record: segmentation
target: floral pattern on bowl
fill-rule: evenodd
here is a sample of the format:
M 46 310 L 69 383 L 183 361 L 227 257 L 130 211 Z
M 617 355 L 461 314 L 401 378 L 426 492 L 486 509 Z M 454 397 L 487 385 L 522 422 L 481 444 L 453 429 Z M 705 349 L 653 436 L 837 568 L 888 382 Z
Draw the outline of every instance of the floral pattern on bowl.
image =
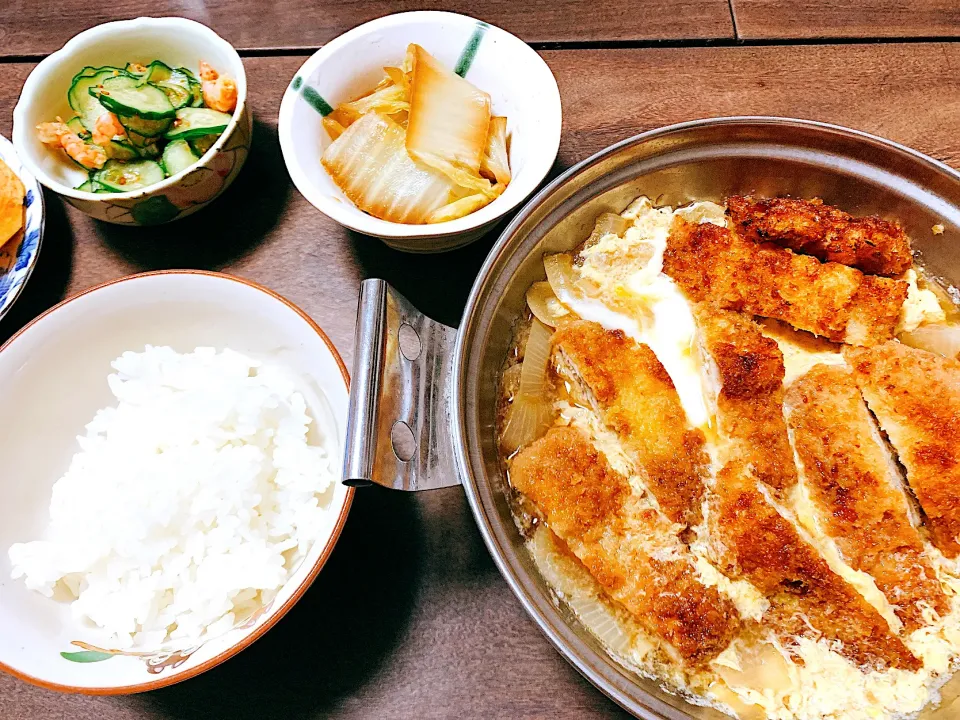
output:
M 142 660 L 149 675 L 158 675 L 168 668 L 175 670 L 188 661 L 205 643 L 185 648 L 163 648 L 152 651 L 144 652 L 103 648 L 84 641 L 72 640 L 70 644 L 81 649 L 60 652 L 62 658 L 71 662 L 82 664 L 100 662 L 117 657 L 130 657 Z M 239 630 L 247 630 L 253 628 L 261 618 L 268 614 L 273 605 L 272 601 L 259 609 L 244 621 L 237 624 L 234 629 Z
M 33 175 L 23 166 L 15 152 L 12 144 L 5 138 L 0 135 L 0 158 L 20 179 L 26 191 L 24 202 L 25 212 L 24 224 L 20 231 L 0 248 L 0 319 L 4 316 L 20 293 L 32 272 L 39 254 L 44 225 L 44 211 L 42 190 Z
M 148 190 L 139 196 L 113 199 L 103 195 L 94 200 L 64 196 L 65 200 L 93 218 L 117 224 L 144 226 L 162 224 L 194 213 L 220 195 L 235 179 L 247 158 L 252 132 L 252 117 L 245 107 L 235 129 L 221 148 L 212 148 L 204 158 L 175 184 L 166 188 L 161 192 Z

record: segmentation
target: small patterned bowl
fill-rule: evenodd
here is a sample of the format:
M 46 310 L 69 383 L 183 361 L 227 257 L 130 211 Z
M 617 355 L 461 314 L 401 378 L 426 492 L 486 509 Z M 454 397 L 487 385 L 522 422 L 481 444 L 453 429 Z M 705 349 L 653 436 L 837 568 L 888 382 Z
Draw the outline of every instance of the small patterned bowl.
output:
M 106 23 L 80 33 L 40 63 L 27 78 L 14 112 L 13 143 L 23 162 L 42 184 L 91 217 L 112 223 L 130 225 L 154 225 L 181 218 L 199 210 L 220 194 L 235 178 L 247 157 L 251 141 L 252 117 L 246 105 L 247 84 L 243 64 L 235 49 L 207 26 L 182 18 L 144 18 Z M 207 61 L 222 73 L 233 77 L 237 82 L 239 98 L 232 122 L 218 140 L 195 165 L 149 188 L 123 193 L 97 194 L 73 189 L 87 179 L 87 173 L 72 162 L 61 152 L 48 149 L 36 138 L 35 125 L 60 116 L 65 120 L 74 114 L 66 99 L 72 77 L 85 66 L 113 65 L 122 67 L 129 62 L 147 62 L 158 59 L 172 66 L 183 66 L 196 70 L 201 60 Z
M 558 87 L 550 68 L 530 46 L 504 30 L 461 14 L 433 11 L 418 11 L 391 15 L 363 24 L 325 45 L 301 66 L 282 98 L 279 117 L 279 137 L 285 163 L 297 189 L 323 213 L 347 228 L 383 239 L 390 247 L 413 252 L 437 252 L 458 247 L 479 238 L 500 218 L 523 202 L 537 187 L 551 169 L 559 148 L 562 112 Z M 388 222 L 364 213 L 345 197 L 319 162 L 322 154 L 331 141 L 320 120 L 339 103 L 351 100 L 374 86 L 383 77 L 382 67 L 402 63 L 408 44 L 417 42 L 440 61 L 491 95 L 494 113 L 508 117 L 509 157 L 513 179 L 503 194 L 485 207 L 465 217 L 432 225 L 417 225 Z
M 4 316 L 16 299 L 32 273 L 38 257 L 44 228 L 44 208 L 42 190 L 32 173 L 22 164 L 11 143 L 0 135 L 0 158 L 23 183 L 26 193 L 24 201 L 25 211 L 24 225 L 17 235 L 0 247 L 0 319 Z
M 314 542 L 273 601 L 240 625 L 193 647 L 172 646 L 139 653 L 116 648 L 94 627 L 73 618 L 69 604 L 29 591 L 22 580 L 12 580 L 8 549 L 12 543 L 41 538 L 48 525 L 52 483 L 64 473 L 78 447 L 76 437 L 98 409 L 116 402 L 106 383 L 111 361 L 127 350 L 141 351 L 146 344 L 167 345 L 182 353 L 201 346 L 231 349 L 285 366 L 295 377 L 331 455 L 333 472 L 338 475 L 345 438 L 348 391 L 348 373 L 332 342 L 308 316 L 282 297 L 250 281 L 222 274 L 188 270 L 153 272 L 114 280 L 71 297 L 40 316 L 0 347 L 0 385 L 4 390 L 5 407 L 17 409 L 0 414 L 0 435 L 3 439 L 3 470 L 0 482 L 0 669 L 37 685 L 62 692 L 90 694 L 125 694 L 155 689 L 190 678 L 230 658 L 268 631 L 304 594 L 330 556 L 348 516 L 354 490 L 336 481 L 319 498 L 327 514 Z

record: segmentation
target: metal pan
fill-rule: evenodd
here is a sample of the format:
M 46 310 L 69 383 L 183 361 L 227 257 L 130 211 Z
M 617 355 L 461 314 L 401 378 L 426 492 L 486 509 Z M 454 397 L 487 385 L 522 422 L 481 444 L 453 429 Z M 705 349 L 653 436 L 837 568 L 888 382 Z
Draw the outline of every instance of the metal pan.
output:
M 423 490 L 462 483 L 481 533 L 503 576 L 536 623 L 564 656 L 596 686 L 624 708 L 642 718 L 717 720 L 728 717 L 710 709 L 695 707 L 619 666 L 554 596 L 533 565 L 511 516 L 495 436 L 498 378 L 511 340 L 512 324 L 524 310 L 526 288 L 544 277 L 542 254 L 572 249 L 587 236 L 598 213 L 622 211 L 635 196 L 646 195 L 670 206 L 697 200 L 721 201 L 730 194 L 818 196 L 855 214 L 877 214 L 900 219 L 929 271 L 960 284 L 960 173 L 926 156 L 886 140 L 837 126 L 782 118 L 744 117 L 693 121 L 645 133 L 608 148 L 565 173 L 531 200 L 504 232 L 482 268 L 470 295 L 459 331 L 426 318 L 381 280 L 367 280 L 361 289 L 344 475 L 349 485 L 375 483 L 403 490 Z M 946 720 L 960 716 L 960 680 L 959 676 L 946 686 L 941 708 L 923 712 L 920 720 Z M 931 233 L 937 223 L 946 228 L 942 236 Z

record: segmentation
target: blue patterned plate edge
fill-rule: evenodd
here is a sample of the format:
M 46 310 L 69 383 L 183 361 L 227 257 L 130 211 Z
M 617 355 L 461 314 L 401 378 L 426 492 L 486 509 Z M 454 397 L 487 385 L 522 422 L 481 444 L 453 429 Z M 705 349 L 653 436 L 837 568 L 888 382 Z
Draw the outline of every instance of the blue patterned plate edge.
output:
M 20 162 L 12 144 L 4 137 L 0 135 L 0 159 L 19 177 L 25 188 L 25 222 L 19 240 L 14 239 L 0 247 L 0 320 L 8 312 L 32 273 L 38 259 L 44 228 L 45 215 L 43 194 L 39 184 L 30 171 Z

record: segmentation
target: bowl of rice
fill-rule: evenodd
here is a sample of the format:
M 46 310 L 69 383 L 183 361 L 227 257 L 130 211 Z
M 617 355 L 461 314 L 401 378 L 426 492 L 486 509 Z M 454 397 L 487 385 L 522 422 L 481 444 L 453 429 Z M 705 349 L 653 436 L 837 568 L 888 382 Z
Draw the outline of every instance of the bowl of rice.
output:
M 8 410 L 0 415 L 4 468 L 0 480 L 0 668 L 34 684 L 65 692 L 119 694 L 151 690 L 195 676 L 247 647 L 282 617 L 309 587 L 330 555 L 345 522 L 354 492 L 339 482 L 348 395 L 348 376 L 338 353 L 323 331 L 301 310 L 265 288 L 232 276 L 195 271 L 170 271 L 138 275 L 104 284 L 67 300 L 40 316 L 0 348 L 0 379 Z

